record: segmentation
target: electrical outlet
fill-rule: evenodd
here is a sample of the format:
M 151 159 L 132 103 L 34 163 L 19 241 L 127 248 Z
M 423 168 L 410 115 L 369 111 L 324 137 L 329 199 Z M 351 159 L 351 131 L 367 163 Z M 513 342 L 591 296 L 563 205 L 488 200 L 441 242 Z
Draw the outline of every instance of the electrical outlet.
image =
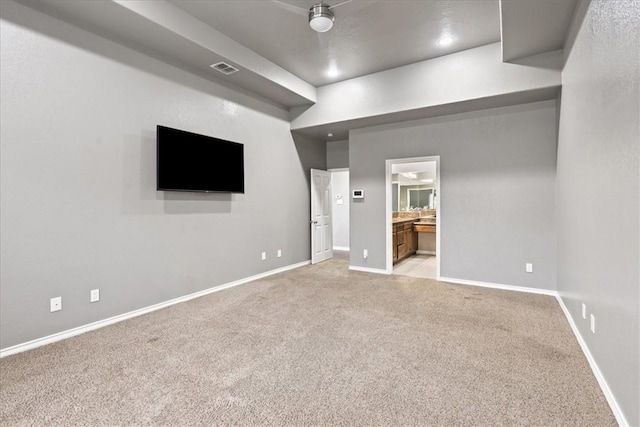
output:
M 582 303 L 582 315 L 583 319 L 586 319 L 586 304 L 584 303 Z
M 368 258 L 368 251 L 369 250 L 365 249 L 363 251 L 363 258 L 366 258 L 364 259 Z
M 595 334 L 595 317 L 592 313 L 590 316 L 590 326 L 591 332 Z
M 50 303 L 50 311 L 53 312 L 60 311 L 62 308 L 62 297 L 54 297 L 56 298 L 51 298 Z
M 282 255 L 282 251 L 283 250 L 279 249 L 277 251 L 277 257 L 281 257 Z
M 261 257 L 262 260 L 266 260 L 266 252 L 262 252 Z
M 99 293 L 99 289 L 95 289 L 90 291 L 90 302 L 95 302 L 99 301 L 100 297 Z
M 533 264 L 531 263 L 526 263 L 526 272 L 528 273 L 532 273 L 533 271 Z

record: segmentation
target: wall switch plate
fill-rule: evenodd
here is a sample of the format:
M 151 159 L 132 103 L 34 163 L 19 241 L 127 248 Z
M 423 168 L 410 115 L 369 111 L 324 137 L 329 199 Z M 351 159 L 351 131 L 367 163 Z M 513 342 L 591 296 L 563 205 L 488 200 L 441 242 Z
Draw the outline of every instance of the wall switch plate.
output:
M 591 314 L 590 317 L 590 326 L 591 332 L 595 334 L 595 318 L 593 314 Z
M 282 255 L 282 251 L 283 250 L 279 249 L 277 251 L 277 257 L 281 257 Z
M 584 303 L 582 303 L 582 318 L 585 319 L 586 319 L 586 304 Z
M 95 302 L 99 301 L 100 297 L 99 293 L 99 289 L 95 289 L 90 291 L 90 302 Z
M 531 263 L 526 263 L 526 272 L 528 273 L 532 273 L 533 271 L 533 264 Z
M 50 303 L 50 311 L 53 312 L 60 311 L 62 308 L 62 298 L 60 297 L 54 297 L 56 298 L 51 298 Z
M 262 252 L 261 257 L 262 260 L 266 260 L 266 252 Z
M 366 258 L 364 259 L 368 258 L 368 251 L 369 250 L 365 249 L 363 251 L 363 258 Z

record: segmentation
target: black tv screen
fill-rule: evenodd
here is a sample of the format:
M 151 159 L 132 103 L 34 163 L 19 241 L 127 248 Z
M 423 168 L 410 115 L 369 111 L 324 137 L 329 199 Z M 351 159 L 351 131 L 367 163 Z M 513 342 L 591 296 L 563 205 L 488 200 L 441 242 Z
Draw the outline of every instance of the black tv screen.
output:
M 244 193 L 244 161 L 243 144 L 159 125 L 157 125 L 157 190 L 168 191 L 217 192 Z

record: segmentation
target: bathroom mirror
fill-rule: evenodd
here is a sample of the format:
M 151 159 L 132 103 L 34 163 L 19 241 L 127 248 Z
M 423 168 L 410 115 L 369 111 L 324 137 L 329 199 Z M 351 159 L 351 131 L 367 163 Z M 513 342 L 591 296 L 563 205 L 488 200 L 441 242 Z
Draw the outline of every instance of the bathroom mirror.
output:
M 421 209 L 435 209 L 435 190 L 432 186 L 418 185 L 398 185 L 398 210 L 403 211 Z
M 436 166 L 434 161 L 422 162 L 399 164 L 392 165 L 392 209 L 394 212 L 424 209 L 436 209 L 437 195 L 435 191 L 436 183 Z
M 434 189 L 432 188 L 427 189 L 419 188 L 408 188 L 408 207 L 411 209 L 415 208 L 426 209 L 433 209 L 433 199 Z

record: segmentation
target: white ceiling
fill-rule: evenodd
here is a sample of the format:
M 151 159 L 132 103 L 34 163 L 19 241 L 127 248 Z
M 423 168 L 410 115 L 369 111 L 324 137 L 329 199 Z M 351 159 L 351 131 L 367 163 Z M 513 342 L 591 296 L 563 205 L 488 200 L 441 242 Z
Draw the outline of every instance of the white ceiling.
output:
M 555 50 L 562 49 L 578 0 L 536 0 L 532 1 L 514 0 L 501 0 L 501 17 L 503 49 L 503 61 L 511 61 Z
M 170 0 L 172 4 L 311 84 L 317 86 L 368 74 L 499 41 L 500 37 L 500 13 L 498 0 L 447 0 L 441 1 L 419 0 L 415 1 L 399 0 L 388 1 L 355 0 L 332 9 L 335 15 L 334 27 L 326 33 L 318 33 L 310 29 L 307 17 L 292 12 L 274 1 L 264 0 L 218 1 L 184 0 Z M 314 4 L 314 0 L 282 0 L 305 11 Z M 453 37 L 454 41 L 450 46 L 442 47 L 437 42 L 444 35 Z M 336 5 L 344 0 L 328 0 L 325 4 Z M 330 68 L 334 68 L 340 73 L 334 77 L 329 75 Z
M 402 185 L 435 185 L 436 177 L 436 161 L 425 161 L 423 162 L 416 162 L 398 163 L 392 164 L 392 174 L 395 178 L 393 182 L 397 182 Z M 410 177 L 402 174 L 416 174 L 415 178 Z M 421 180 L 433 180 L 429 184 Z
M 291 11 L 308 9 L 315 0 L 282 0 L 291 8 L 269 0 L 17 0 L 26 5 L 56 16 L 88 30 L 210 80 L 236 89 L 285 108 L 308 106 L 316 102 L 319 86 L 385 70 L 472 48 L 502 41 L 503 60 L 516 62 L 526 57 L 562 48 L 577 3 L 584 0 L 353 0 L 342 5 L 343 0 L 324 0 L 327 4 L 335 6 L 335 25 L 328 33 L 317 33 L 309 28 L 307 16 Z M 387 122 L 407 120 L 508 104 L 511 97 L 520 102 L 554 98 L 554 89 L 525 100 L 517 94 L 506 94 L 479 104 L 471 102 L 460 105 L 445 105 L 425 111 L 421 109 L 334 123 L 306 130 L 310 136 L 319 137 L 331 132 L 338 138 L 345 138 L 348 130 Z M 239 72 L 226 76 L 211 69 L 210 65 L 222 60 L 238 68 Z M 438 39 L 451 35 L 454 43 L 445 47 L 438 45 Z M 339 73 L 334 76 L 327 74 L 332 67 Z

